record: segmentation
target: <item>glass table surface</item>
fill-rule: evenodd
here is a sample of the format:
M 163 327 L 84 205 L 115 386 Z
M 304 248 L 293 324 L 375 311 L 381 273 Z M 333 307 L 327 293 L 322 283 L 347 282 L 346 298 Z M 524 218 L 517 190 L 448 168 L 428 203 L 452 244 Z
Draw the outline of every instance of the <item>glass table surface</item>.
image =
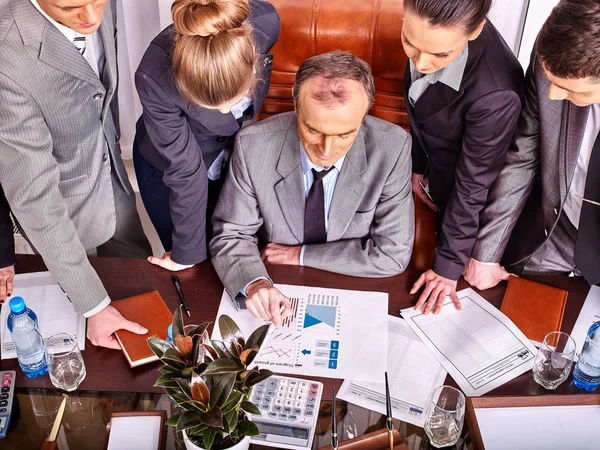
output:
M 165 394 L 113 393 L 82 391 L 68 394 L 53 389 L 17 389 L 17 403 L 13 408 L 14 419 L 10 427 L 15 426 L 0 443 L 0 448 L 7 450 L 28 450 L 39 449 L 48 436 L 60 404 L 64 396 L 68 398 L 57 441 L 59 450 L 99 450 L 105 447 L 106 425 L 112 413 L 123 412 L 165 410 L 169 417 L 175 408 Z M 343 401 L 337 400 L 336 404 L 338 423 L 338 432 L 342 441 L 385 428 L 385 417 L 380 414 Z M 331 411 L 332 401 L 321 401 L 316 430 L 312 448 L 316 449 L 330 445 Z M 410 450 L 430 449 L 429 443 L 422 428 L 407 423 L 394 420 L 394 425 L 404 438 Z M 181 435 L 172 427 L 167 427 L 166 450 L 185 450 Z M 251 449 L 261 449 L 274 448 L 253 445 Z M 454 447 L 462 450 L 464 446 L 461 439 L 460 445 Z

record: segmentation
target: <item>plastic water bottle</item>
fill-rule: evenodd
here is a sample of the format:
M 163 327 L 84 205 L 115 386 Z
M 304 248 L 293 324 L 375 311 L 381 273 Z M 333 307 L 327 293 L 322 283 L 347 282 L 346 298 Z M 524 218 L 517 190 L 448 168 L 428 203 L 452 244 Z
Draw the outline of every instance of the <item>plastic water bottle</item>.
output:
M 590 328 L 587 335 L 586 340 L 573 374 L 575 385 L 579 388 L 589 391 L 595 390 L 600 384 L 600 321 L 593 324 Z
M 10 311 L 7 321 L 7 325 L 16 349 L 17 356 L 20 367 L 27 376 L 31 378 L 46 374 L 48 370 L 46 360 L 46 356 L 43 341 L 38 326 L 38 320 L 36 314 L 30 309 L 26 307 L 24 299 L 18 296 L 12 298 L 9 303 Z

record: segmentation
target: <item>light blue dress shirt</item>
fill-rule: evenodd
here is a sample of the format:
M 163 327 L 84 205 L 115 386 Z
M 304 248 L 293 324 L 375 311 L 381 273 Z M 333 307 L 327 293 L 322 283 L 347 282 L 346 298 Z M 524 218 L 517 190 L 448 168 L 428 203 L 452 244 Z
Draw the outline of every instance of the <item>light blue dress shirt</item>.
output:
M 323 178 L 324 200 L 324 205 L 325 229 L 328 230 L 328 218 L 332 200 L 336 183 L 344 161 L 345 155 L 330 168 L 332 172 Z M 307 198 L 311 187 L 314 181 L 314 177 L 311 168 L 319 172 L 328 168 L 327 167 L 314 165 L 310 160 L 301 143 L 299 147 L 301 167 L 303 176 L 305 191 L 305 198 Z M 250 281 L 240 292 L 242 295 L 246 296 L 247 287 L 254 282 L 260 279 L 266 279 L 272 283 L 272 280 L 262 277 L 258 277 Z M 303 259 L 306 245 L 302 245 L 300 259 L 300 265 L 303 266 Z

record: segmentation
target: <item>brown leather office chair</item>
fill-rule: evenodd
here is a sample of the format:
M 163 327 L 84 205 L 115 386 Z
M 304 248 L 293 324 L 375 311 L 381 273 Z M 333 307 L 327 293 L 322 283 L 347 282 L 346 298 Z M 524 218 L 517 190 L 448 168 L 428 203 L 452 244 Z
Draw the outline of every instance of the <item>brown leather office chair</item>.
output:
M 369 63 L 373 72 L 376 90 L 376 99 L 370 114 L 408 129 L 409 124 L 403 92 L 404 72 L 407 61 L 401 42 L 401 30 L 403 14 L 402 0 L 269 0 L 277 9 L 281 17 L 282 26 L 280 39 L 273 49 L 273 68 L 270 88 L 260 114 L 261 119 L 276 114 L 293 110 L 292 87 L 297 69 L 304 60 L 315 55 L 338 49 L 351 51 Z M 411 267 L 418 270 L 428 270 L 431 266 L 435 244 L 435 216 L 418 198 L 415 202 L 415 240 L 411 262 Z

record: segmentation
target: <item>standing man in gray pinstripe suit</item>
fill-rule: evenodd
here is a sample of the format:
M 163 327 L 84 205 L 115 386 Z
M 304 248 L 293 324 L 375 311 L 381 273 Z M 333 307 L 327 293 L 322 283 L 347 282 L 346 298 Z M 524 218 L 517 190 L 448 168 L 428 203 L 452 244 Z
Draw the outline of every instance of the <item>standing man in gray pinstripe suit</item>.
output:
M 106 0 L 0 0 L 0 181 L 13 214 L 24 234 L 38 252 L 79 313 L 88 317 L 88 337 L 94 345 L 120 348 L 112 333 L 123 328 L 143 335 L 147 331 L 139 325 L 126 320 L 110 304 L 110 299 L 101 281 L 87 259 L 88 255 L 144 258 L 151 253 L 136 210 L 134 195 L 117 146 L 118 130 L 116 107 L 117 67 L 115 40 L 114 0 L 108 5 Z
M 488 203 L 483 214 L 477 243 L 464 275 L 467 281 L 480 289 L 488 289 L 509 275 L 498 263 L 501 257 L 508 269 L 519 273 L 580 274 L 591 284 L 600 283 L 600 126 L 600 0 L 561 0 L 540 31 L 527 74 L 525 101 L 513 148 L 509 151 L 504 167 L 488 197 Z

